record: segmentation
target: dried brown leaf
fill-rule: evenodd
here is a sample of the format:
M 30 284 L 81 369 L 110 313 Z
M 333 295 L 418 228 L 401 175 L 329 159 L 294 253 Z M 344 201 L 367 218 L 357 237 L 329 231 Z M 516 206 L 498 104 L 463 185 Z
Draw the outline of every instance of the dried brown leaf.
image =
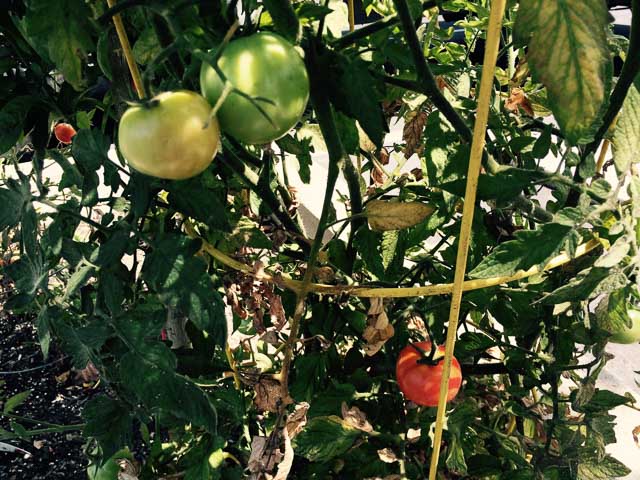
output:
M 533 108 L 530 102 L 521 88 L 512 88 L 509 98 L 505 102 L 505 109 L 517 113 L 522 109 L 526 114 L 530 116 L 534 116 Z
M 252 439 L 250 457 L 248 463 L 248 469 L 253 474 L 258 474 L 254 476 L 250 478 L 261 478 L 259 474 L 272 471 L 276 465 L 280 463 L 284 455 L 280 451 L 278 448 L 273 448 L 270 444 L 270 437 L 254 436 Z
M 255 395 L 254 402 L 257 409 L 261 411 L 277 412 L 283 403 L 282 394 L 282 386 L 279 381 L 271 377 L 263 376 L 259 380 L 254 386 Z
M 365 212 L 371 229 L 375 231 L 384 231 L 404 229 L 415 225 L 421 222 L 433 213 L 435 209 L 430 205 L 419 202 L 396 202 L 381 200 L 372 200 L 366 204 Z
M 405 116 L 405 124 L 403 130 L 403 140 L 405 143 L 404 154 L 405 158 L 409 158 L 415 153 L 419 153 L 423 150 L 422 137 L 428 114 L 423 111 L 419 110 L 410 112 Z
M 398 457 L 396 455 L 394 451 L 389 448 L 382 448 L 384 449 L 377 450 L 378 455 L 381 461 L 385 463 L 393 463 L 398 461 Z
M 98 381 L 100 377 L 98 369 L 93 365 L 90 361 L 85 368 L 76 372 L 76 378 L 80 378 L 85 383 L 94 383 Z
M 118 480 L 138 480 L 138 476 L 140 472 L 140 468 L 138 464 L 133 460 L 124 458 L 116 461 L 120 469 L 118 476 Z
M 358 407 L 354 406 L 349 408 L 346 402 L 342 402 L 341 409 L 342 416 L 345 424 L 353 428 L 369 433 L 373 431 L 373 427 L 371 425 L 368 421 L 365 414 Z
M 291 439 L 295 438 L 296 435 L 302 431 L 307 422 L 307 413 L 310 407 L 309 403 L 301 402 L 295 406 L 294 411 L 287 417 L 286 424 L 286 428 L 289 438 Z

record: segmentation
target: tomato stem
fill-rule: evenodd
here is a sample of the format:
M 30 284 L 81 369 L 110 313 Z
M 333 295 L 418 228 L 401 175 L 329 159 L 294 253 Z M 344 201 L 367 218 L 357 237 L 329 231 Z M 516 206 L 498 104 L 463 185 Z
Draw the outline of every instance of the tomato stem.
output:
M 423 349 L 415 344 L 410 344 L 420 355 L 422 357 L 415 362 L 419 364 L 432 365 L 432 366 L 436 365 L 442 361 L 444 357 L 438 359 L 434 359 L 435 353 L 438 347 L 432 344 L 430 351 L 428 352 Z

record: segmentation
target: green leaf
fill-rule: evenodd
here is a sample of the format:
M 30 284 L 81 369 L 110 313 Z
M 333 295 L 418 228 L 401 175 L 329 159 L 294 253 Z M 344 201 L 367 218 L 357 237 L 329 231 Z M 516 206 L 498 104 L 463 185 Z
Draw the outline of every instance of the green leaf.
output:
M 99 130 L 94 129 L 90 130 L 80 130 L 74 138 L 72 146 L 72 155 L 76 163 L 76 165 L 83 177 L 82 188 L 82 206 L 92 206 L 96 204 L 98 199 L 98 194 L 97 190 L 99 182 L 97 171 L 100 167 L 110 162 L 107 156 L 108 151 L 110 147 L 110 140 Z
M 597 389 L 587 404 L 582 405 L 578 411 L 586 413 L 601 412 L 605 412 L 621 405 L 627 404 L 631 401 L 628 397 L 622 396 L 608 390 L 603 390 Z
M 82 0 L 33 0 L 28 3 L 29 8 L 21 23 L 27 37 L 41 56 L 52 61 L 64 76 L 66 81 L 70 83 L 76 90 L 80 90 L 84 85 L 82 64 L 88 53 L 93 51 L 93 42 L 91 34 L 89 19 L 93 16 L 87 4 Z
M 124 385 L 138 396 L 145 405 L 158 413 L 162 412 L 204 428 L 211 433 L 215 433 L 217 426 L 217 414 L 207 395 L 188 378 L 175 373 L 176 358 L 163 343 L 156 342 L 151 344 L 137 345 L 137 353 L 131 352 L 123 356 L 120 361 L 120 375 Z
M 65 300 L 70 298 L 77 290 L 86 285 L 88 281 L 92 278 L 96 271 L 95 266 L 88 264 L 81 265 L 76 270 L 68 281 L 66 287 L 66 291 L 64 297 Z
M 358 230 L 354 238 L 354 246 L 359 253 L 368 270 L 378 277 L 382 277 L 384 273 L 384 268 L 381 255 L 379 250 L 379 246 L 381 241 L 381 234 L 372 231 L 366 226 Z
M 0 205 L 3 205 L 0 209 L 0 232 L 17 224 L 18 224 L 21 218 L 24 205 L 24 202 L 21 194 L 13 190 L 2 188 L 0 188 Z
M 298 357 L 293 364 L 295 376 L 291 386 L 291 395 L 298 401 L 310 401 L 326 377 L 328 365 L 327 364 L 327 355 L 320 353 L 314 352 L 312 353 Z
M 36 323 L 37 333 L 38 339 L 44 359 L 47 359 L 51 340 L 51 323 L 49 317 L 49 307 L 44 307 L 39 313 L 35 323 Z
M 623 331 L 632 327 L 632 321 L 629 316 L 627 307 L 631 293 L 629 285 L 612 292 L 607 296 L 603 298 L 596 308 L 595 314 L 598 321 L 598 325 L 602 328 L 610 332 L 616 332 Z
M 547 125 L 541 134 L 535 142 L 531 153 L 534 158 L 539 159 L 545 158 L 550 149 L 551 141 L 552 125 Z
M 494 175 L 480 174 L 479 179 L 477 195 L 479 200 L 489 200 L 496 199 L 500 201 L 508 200 L 518 195 L 524 189 L 529 186 L 534 185 L 547 177 L 545 173 L 533 170 L 527 170 L 515 168 L 504 168 Z M 464 198 L 466 183 L 466 178 L 459 178 L 449 182 L 442 183 L 439 187 L 444 190 Z
M 333 416 L 327 417 L 316 417 L 310 420 L 302 432 L 294 439 L 294 448 L 295 452 L 313 462 L 325 462 L 346 452 L 361 434 L 361 431 L 347 425 L 339 417 Z
M 606 455 L 602 458 L 597 458 L 591 457 L 579 464 L 576 478 L 580 480 L 610 480 L 614 478 L 624 477 L 630 474 L 631 470 L 615 458 L 609 455 Z
M 132 434 L 132 421 L 130 409 L 122 403 L 118 401 L 102 395 L 98 395 L 89 400 L 83 409 L 82 416 L 86 423 L 83 433 L 86 438 L 93 437 L 98 441 L 102 450 L 102 454 L 104 458 L 109 458 L 119 450 L 128 444 Z
M 3 407 L 3 414 L 10 414 L 23 403 L 24 403 L 31 393 L 31 390 L 27 390 L 14 395 L 7 399 Z
M 542 298 L 539 302 L 544 305 L 550 305 L 571 302 L 583 301 L 603 293 L 607 293 L 626 286 L 628 282 L 625 276 L 617 271 L 612 273 L 610 269 L 593 267 L 580 272 L 577 277 L 573 279 L 567 284 L 560 287 Z
M 576 143 L 589 137 L 605 101 L 609 82 L 609 67 L 611 60 L 607 43 L 608 9 L 605 0 L 522 0 L 519 5 L 515 27 L 516 46 L 528 45 L 527 60 L 535 79 L 546 87 L 549 101 L 558 123 L 571 143 Z
M 223 343 L 226 337 L 226 321 L 224 313 L 222 300 L 206 271 L 207 266 L 201 258 L 194 256 L 199 247 L 199 242 L 192 240 L 180 235 L 170 234 L 158 239 L 156 247 L 146 258 L 143 267 L 142 275 L 145 280 L 159 295 L 160 300 L 167 305 L 178 309 L 184 314 L 200 329 L 212 335 L 216 341 Z
M 640 90 L 638 86 L 640 81 L 636 81 L 636 85 L 632 84 L 622 107 L 622 111 L 617 122 L 613 138 L 613 153 L 615 165 L 618 174 L 622 174 L 626 172 L 631 164 L 640 160 Z
M 516 233 L 516 240 L 505 242 L 501 244 L 489 255 L 482 260 L 468 275 L 474 278 L 490 278 L 496 276 L 510 276 L 521 270 L 527 270 L 534 266 L 542 267 L 553 257 L 563 250 L 577 233 L 569 226 L 556 223 L 543 224 L 540 229 L 531 231 L 520 231 Z
M 369 64 L 359 57 L 349 57 L 342 55 L 336 54 L 326 59 L 328 68 L 337 69 L 336 75 L 328 77 L 333 80 L 330 93 L 332 97 L 332 102 L 336 109 L 357 120 L 364 131 L 374 144 L 380 149 L 384 134 L 388 129 L 379 103 L 380 99 L 378 82 L 373 76 L 369 69 Z
M 300 178 L 305 184 L 308 184 L 310 180 L 310 167 L 312 163 L 312 159 L 310 153 L 313 149 L 310 138 L 298 138 L 297 133 L 295 138 L 290 135 L 286 135 L 276 141 L 277 145 L 284 151 L 294 155 L 298 163 L 298 170 Z
M 334 117 L 336 128 L 341 140 L 343 146 L 347 154 L 357 154 L 359 150 L 359 135 L 355 120 L 337 111 L 336 110 Z
M 292 43 L 296 43 L 300 33 L 300 25 L 297 17 L 289 0 L 263 0 L 263 4 L 271 16 L 277 31 L 279 33 Z
M 381 251 L 382 264 L 385 271 L 389 268 L 396 254 L 396 250 L 398 246 L 399 234 L 399 230 L 393 230 L 389 231 L 386 231 L 382 234 Z
M 189 180 L 172 182 L 168 189 L 169 193 L 168 200 L 173 207 L 189 216 L 205 223 L 211 228 L 215 230 L 230 231 L 230 226 L 226 214 L 224 191 L 221 189 L 215 189 L 207 188 L 204 184 L 201 176 Z
M 72 155 L 78 167 L 83 174 L 96 171 L 105 163 L 110 161 L 107 155 L 111 144 L 110 139 L 98 129 L 84 129 L 79 131 L 73 140 L 72 149 Z
M 162 50 L 160 43 L 153 27 L 147 27 L 139 35 L 133 47 L 133 52 L 136 62 L 141 65 L 146 65 L 152 61 Z
M 0 111 L 0 154 L 3 154 L 16 145 L 23 131 L 23 125 L 29 111 L 35 102 L 34 98 L 30 96 L 17 96 L 6 103 Z
M 51 311 L 51 319 L 54 330 L 60 340 L 61 340 L 63 349 L 72 357 L 74 368 L 81 370 L 87 367 L 88 363 L 97 357 L 97 353 L 107 340 L 112 336 L 112 332 L 108 326 L 102 320 L 97 319 L 83 327 L 77 328 L 69 324 L 64 317 L 64 313 L 59 310 L 55 311 Z
M 60 190 L 74 186 L 82 188 L 83 182 L 83 177 L 76 165 L 70 162 L 66 157 L 56 150 L 49 150 L 48 153 L 51 158 L 62 168 L 63 174 L 59 186 Z

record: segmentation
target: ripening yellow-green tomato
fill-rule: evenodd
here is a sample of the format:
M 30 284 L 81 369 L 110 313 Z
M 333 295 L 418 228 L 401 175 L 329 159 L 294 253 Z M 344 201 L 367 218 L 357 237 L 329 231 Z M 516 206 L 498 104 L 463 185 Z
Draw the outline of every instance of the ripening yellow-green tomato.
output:
M 219 127 L 216 118 L 210 116 L 211 106 L 201 95 L 187 90 L 161 93 L 147 103 L 130 107 L 121 118 L 118 130 L 118 145 L 122 154 L 131 167 L 142 173 L 164 179 L 182 180 L 198 175 L 210 165 L 218 149 L 220 137 Z

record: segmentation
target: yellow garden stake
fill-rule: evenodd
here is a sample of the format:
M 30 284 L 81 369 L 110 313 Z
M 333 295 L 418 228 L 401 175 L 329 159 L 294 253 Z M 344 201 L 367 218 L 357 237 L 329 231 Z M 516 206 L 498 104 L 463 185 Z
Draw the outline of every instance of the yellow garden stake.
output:
M 348 0 L 348 12 L 349 32 L 353 32 L 355 28 L 355 19 L 354 4 L 354 0 Z
M 469 162 L 463 211 L 453 286 L 442 376 L 429 474 L 429 480 L 436 480 L 437 470 L 446 405 L 446 400 L 460 309 L 473 218 L 480 170 L 493 85 L 494 74 L 500 39 L 501 26 L 506 0 L 492 0 L 490 8 L 490 15 L 478 101 L 478 105 Z
M 120 14 L 116 14 L 112 16 L 119 40 L 131 74 L 138 97 L 142 99 L 146 96 L 142 79 L 133 55 L 132 49 L 123 24 Z M 115 0 L 107 0 L 108 7 L 112 9 L 115 5 Z

